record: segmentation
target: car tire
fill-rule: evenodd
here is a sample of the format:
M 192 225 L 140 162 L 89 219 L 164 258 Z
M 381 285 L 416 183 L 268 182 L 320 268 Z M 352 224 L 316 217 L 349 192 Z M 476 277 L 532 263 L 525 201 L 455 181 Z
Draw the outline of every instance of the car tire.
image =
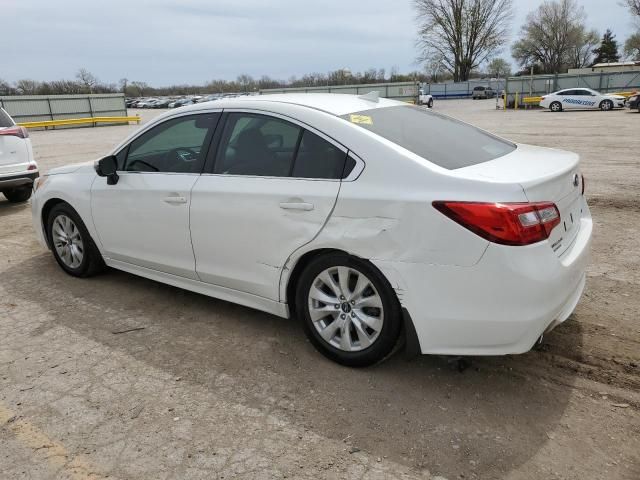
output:
M 295 310 L 302 321 L 306 335 L 317 350 L 328 358 L 342 365 L 353 367 L 365 367 L 379 362 L 390 354 L 397 343 L 402 322 L 401 308 L 393 288 L 379 270 L 370 262 L 342 253 L 336 253 L 321 256 L 311 261 L 303 271 L 296 286 Z
M 553 112 L 561 112 L 562 110 L 562 104 L 559 102 L 555 101 L 550 104 L 549 109 Z
M 32 193 L 32 187 L 19 187 L 21 188 L 16 188 L 8 190 L 2 192 L 9 202 L 14 203 L 19 203 L 27 201 L 31 197 Z
M 427 107 L 429 108 L 433 108 L 433 99 L 429 99 L 428 104 L 427 102 Z
M 53 255 L 57 262 L 64 271 L 70 275 L 83 278 L 93 276 L 101 272 L 106 268 L 103 258 L 80 217 L 72 207 L 65 203 L 59 203 L 52 208 L 48 215 L 46 231 Z
M 602 111 L 608 111 L 612 110 L 614 106 L 612 101 L 610 100 L 603 100 L 600 104 L 599 106 Z

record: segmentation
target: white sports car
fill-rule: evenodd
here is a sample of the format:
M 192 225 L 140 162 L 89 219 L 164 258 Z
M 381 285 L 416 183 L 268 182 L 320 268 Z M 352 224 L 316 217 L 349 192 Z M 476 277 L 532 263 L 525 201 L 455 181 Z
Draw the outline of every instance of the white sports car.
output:
M 599 109 L 605 111 L 611 110 L 615 108 L 624 108 L 625 100 L 624 96 L 608 94 L 603 94 L 588 88 L 572 88 L 562 90 L 543 96 L 540 103 L 541 107 L 549 109 L 555 112 L 559 112 L 563 110 L 580 109 Z
M 37 182 L 32 204 L 34 226 L 41 244 L 49 248 L 63 271 L 82 278 L 98 273 L 106 265 L 155 280 L 278 315 L 300 319 L 311 342 L 326 356 L 345 365 L 365 366 L 386 358 L 403 335 L 409 350 L 429 354 L 486 355 L 528 352 L 543 334 L 568 318 L 583 292 L 592 225 L 577 154 L 552 149 L 518 145 L 431 110 L 392 100 L 336 94 L 293 94 L 235 98 L 197 104 L 164 113 L 133 134 L 99 161 L 53 169 Z

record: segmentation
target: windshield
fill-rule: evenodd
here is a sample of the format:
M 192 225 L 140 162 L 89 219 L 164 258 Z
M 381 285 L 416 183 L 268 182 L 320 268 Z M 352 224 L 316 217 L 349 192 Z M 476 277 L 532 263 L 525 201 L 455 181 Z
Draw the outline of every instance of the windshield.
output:
M 441 167 L 452 170 L 485 162 L 503 156 L 515 150 L 515 145 L 462 122 L 423 108 L 407 105 L 372 109 L 348 114 L 341 117 L 386 139 L 412 152 Z

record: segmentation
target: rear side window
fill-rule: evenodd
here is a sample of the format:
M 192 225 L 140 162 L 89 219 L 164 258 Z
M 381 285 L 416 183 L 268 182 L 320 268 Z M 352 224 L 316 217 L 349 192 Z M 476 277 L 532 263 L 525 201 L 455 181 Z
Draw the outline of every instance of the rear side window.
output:
M 14 123 L 10 116 L 3 110 L 5 109 L 0 108 L 0 128 L 9 127 L 15 126 L 14 125 Z
M 312 132 L 304 131 L 295 161 L 292 176 L 300 178 L 337 179 L 342 178 L 345 164 L 346 153 L 342 151 L 332 144 Z
M 290 175 L 296 148 L 302 132 L 301 128 L 291 123 L 277 118 L 247 113 L 231 113 L 228 118 L 223 133 L 215 164 L 215 173 L 237 175 L 286 177 Z
M 214 173 L 234 175 L 274 177 L 286 177 L 316 179 L 344 179 L 354 169 L 356 162 L 347 156 L 345 151 L 316 134 L 283 119 L 261 114 L 233 112 L 228 115 L 216 155 Z
M 462 168 L 481 163 L 503 156 L 515 150 L 515 145 L 455 119 L 435 113 L 423 108 L 407 105 L 372 109 L 345 115 L 342 118 L 370 131 L 406 149 L 439 166 L 450 170 Z

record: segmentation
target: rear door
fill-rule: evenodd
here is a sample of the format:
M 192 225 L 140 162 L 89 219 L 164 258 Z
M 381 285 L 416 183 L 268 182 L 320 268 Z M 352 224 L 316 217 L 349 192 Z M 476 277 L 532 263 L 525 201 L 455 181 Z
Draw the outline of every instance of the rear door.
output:
M 18 173 L 27 170 L 31 158 L 29 141 L 15 133 L 15 124 L 9 115 L 0 107 L 0 174 L 5 174 Z
M 196 258 L 196 270 L 200 280 L 219 286 L 237 290 L 273 300 L 279 300 L 279 283 L 281 270 L 289 256 L 297 249 L 312 240 L 320 231 L 330 214 L 337 199 L 346 159 L 346 150 L 318 133 L 310 131 L 289 119 L 272 114 L 242 111 L 236 111 L 225 114 L 224 127 L 220 129 L 217 152 L 212 156 L 210 167 L 198 180 L 192 191 L 191 218 L 192 243 Z

